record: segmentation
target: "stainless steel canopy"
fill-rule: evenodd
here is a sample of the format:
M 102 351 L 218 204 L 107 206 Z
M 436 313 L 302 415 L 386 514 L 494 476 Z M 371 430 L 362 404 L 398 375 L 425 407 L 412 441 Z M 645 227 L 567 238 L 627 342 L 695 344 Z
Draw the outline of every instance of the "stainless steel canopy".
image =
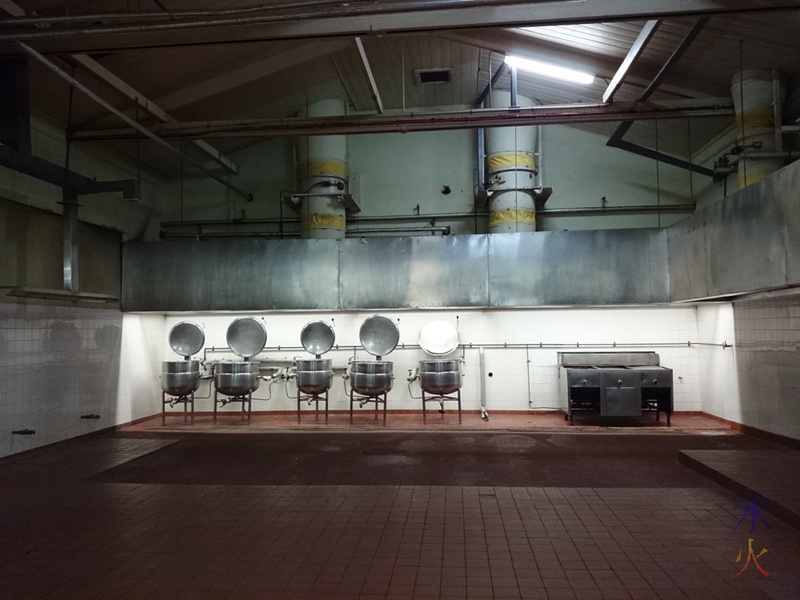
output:
M 399 340 L 399 329 L 396 323 L 388 318 L 380 315 L 376 315 L 366 319 L 362 324 L 359 333 L 359 338 L 362 345 L 368 353 L 378 357 L 388 354 L 394 350 Z
M 301 343 L 305 350 L 318 357 L 327 352 L 333 347 L 335 340 L 335 333 L 332 327 L 327 323 L 323 321 L 313 321 L 305 325 L 301 332 Z
M 170 331 L 168 338 L 169 345 L 174 352 L 180 355 L 188 358 L 201 350 L 205 341 L 205 335 L 201 326 L 193 322 L 186 321 L 175 324 Z
M 234 353 L 243 358 L 247 359 L 256 355 L 262 351 L 266 344 L 267 338 L 267 332 L 265 327 L 262 322 L 251 317 L 243 317 L 235 319 L 229 326 L 226 335 L 226 340 L 229 347 Z

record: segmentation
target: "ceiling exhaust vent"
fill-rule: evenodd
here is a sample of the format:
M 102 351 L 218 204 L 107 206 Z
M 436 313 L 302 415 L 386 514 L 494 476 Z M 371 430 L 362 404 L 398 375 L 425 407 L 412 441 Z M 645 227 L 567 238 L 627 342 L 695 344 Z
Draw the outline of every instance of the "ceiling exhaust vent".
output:
M 418 84 L 425 84 L 448 83 L 451 81 L 451 68 L 435 68 L 433 69 L 416 69 L 415 72 Z

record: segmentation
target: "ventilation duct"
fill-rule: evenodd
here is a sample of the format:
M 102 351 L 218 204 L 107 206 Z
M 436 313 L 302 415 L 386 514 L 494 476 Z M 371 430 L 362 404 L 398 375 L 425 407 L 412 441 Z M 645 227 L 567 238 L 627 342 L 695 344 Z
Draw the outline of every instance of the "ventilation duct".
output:
M 346 226 L 346 208 L 342 198 L 346 185 L 346 163 L 347 139 L 345 135 L 329 135 L 301 137 L 297 139 L 297 186 L 301 204 L 302 237 L 316 239 L 329 238 L 344 238 Z M 345 105 L 340 99 L 328 99 L 310 103 L 302 116 L 313 117 L 341 116 L 345 114 Z
M 536 168 L 535 153 L 537 131 L 535 127 L 505 127 L 486 129 L 487 179 L 489 195 L 489 218 L 488 233 L 532 232 L 536 230 L 534 193 Z M 509 107 L 511 103 L 511 91 L 497 90 L 488 95 L 491 108 Z M 515 106 L 533 106 L 533 101 L 517 94 Z
M 742 155 L 738 163 L 738 176 L 740 189 L 757 182 L 785 165 L 785 159 L 781 157 L 781 137 L 778 129 L 781 125 L 781 115 L 786 93 L 785 83 L 777 71 L 751 69 L 742 71 L 733 76 L 731 91 L 736 117 L 737 145 L 742 148 Z

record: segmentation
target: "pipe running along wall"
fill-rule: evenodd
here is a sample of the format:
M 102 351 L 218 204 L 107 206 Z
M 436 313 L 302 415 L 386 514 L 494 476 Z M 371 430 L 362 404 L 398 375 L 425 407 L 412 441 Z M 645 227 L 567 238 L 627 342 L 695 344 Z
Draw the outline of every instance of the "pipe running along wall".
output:
M 345 237 L 346 229 L 346 212 L 341 197 L 345 190 L 347 181 L 346 166 L 347 139 L 345 135 L 331 135 L 327 136 L 309 136 L 297 138 L 297 191 L 302 194 L 301 209 L 302 237 L 313 239 L 340 239 Z M 302 116 L 313 117 L 341 116 L 345 114 L 345 105 L 341 99 L 326 99 L 309 104 Z
M 738 163 L 738 177 L 740 189 L 757 182 L 785 165 L 785 159 L 779 157 L 765 158 L 747 158 L 747 153 L 781 152 L 780 135 L 776 136 L 776 128 L 781 126 L 780 117 L 786 94 L 786 87 L 784 79 L 777 71 L 750 69 L 735 74 L 732 79 L 731 93 L 735 110 L 737 145 L 743 146 L 743 153 Z
M 537 128 L 531 127 L 513 127 L 493 128 L 486 130 L 487 178 L 489 194 L 489 216 L 488 233 L 499 233 L 532 232 L 536 230 L 535 209 L 533 190 L 535 183 L 535 153 Z M 492 108 L 511 106 L 512 92 L 505 90 L 495 90 L 488 96 Z M 516 106 L 533 106 L 532 100 L 522 96 L 516 95 Z

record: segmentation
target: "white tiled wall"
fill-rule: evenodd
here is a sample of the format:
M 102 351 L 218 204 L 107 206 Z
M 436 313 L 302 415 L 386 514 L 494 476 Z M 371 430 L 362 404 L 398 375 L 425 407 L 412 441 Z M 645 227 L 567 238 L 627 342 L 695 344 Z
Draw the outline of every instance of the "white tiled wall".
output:
M 702 378 L 701 398 L 703 411 L 735 422 L 741 422 L 740 390 L 737 369 L 737 348 L 733 305 L 729 302 L 698 305 L 697 314 L 699 341 L 710 345 L 698 347 L 699 359 Z M 723 348 L 722 344 L 731 346 Z
M 426 356 L 420 349 L 402 348 L 402 344 L 417 345 L 420 328 L 432 320 L 445 320 L 458 327 L 461 343 L 475 346 L 464 350 L 465 373 L 462 397 L 465 409 L 478 409 L 480 404 L 479 346 L 489 344 L 529 344 L 529 349 L 486 348 L 485 353 L 486 370 L 493 375 L 486 379 L 487 409 L 492 410 L 526 410 L 532 408 L 560 408 L 563 403 L 558 384 L 558 352 L 580 350 L 654 350 L 660 354 L 662 364 L 675 370 L 675 409 L 681 411 L 700 411 L 700 371 L 697 348 L 687 345 L 698 338 L 695 307 L 629 307 L 625 308 L 576 308 L 499 310 L 389 311 L 382 314 L 399 321 L 400 341 L 397 349 L 384 359 L 394 361 L 395 386 L 389 397 L 390 409 L 420 409 L 420 403 L 409 396 L 405 376 Z M 268 332 L 268 351 L 257 357 L 264 361 L 290 360 L 295 356 L 309 356 L 300 347 L 300 331 L 308 321 L 321 319 L 334 323 L 337 344 L 359 347 L 358 332 L 363 321 L 375 312 L 298 313 L 249 314 L 263 319 Z M 204 325 L 207 349 L 226 346 L 225 334 L 229 323 L 241 314 L 211 314 L 169 315 L 166 321 L 166 331 L 182 320 L 193 320 Z M 292 386 L 288 398 L 281 383 L 272 387 L 272 400 L 254 402 L 254 410 L 291 410 L 297 406 Z M 341 379 L 335 378 L 330 397 L 330 408 L 335 411 L 350 408 Z M 334 367 L 343 372 L 353 351 L 333 350 L 325 357 L 333 359 Z M 208 351 L 208 359 L 237 359 L 229 353 Z M 197 400 L 197 410 L 212 410 L 212 400 Z M 163 343 L 163 355 L 178 358 L 169 351 L 165 335 Z M 255 397 L 268 396 L 265 383 Z M 355 354 L 360 359 L 372 358 L 360 349 Z M 419 387 L 415 383 L 412 389 L 414 396 L 419 396 Z M 616 343 L 618 348 L 603 347 Z
M 734 319 L 737 347 L 737 371 L 739 382 L 741 423 L 779 434 L 800 439 L 800 296 L 778 297 L 756 301 L 734 302 Z
M 688 307 L 569 308 L 501 310 L 388 311 L 383 314 L 398 321 L 401 343 L 386 359 L 394 362 L 396 381 L 388 400 L 390 409 L 419 409 L 419 401 L 409 397 L 405 376 L 426 355 L 419 349 L 402 347 L 417 344 L 420 329 L 431 320 L 445 320 L 458 327 L 465 354 L 463 400 L 465 409 L 480 408 L 479 346 L 527 343 L 527 349 L 489 347 L 485 349 L 487 410 L 560 408 L 564 401 L 559 390 L 558 351 L 655 350 L 661 357 L 661 364 L 673 368 L 676 411 L 703 411 L 777 433 L 800 438 L 800 301 L 789 299 L 784 301 L 725 303 Z M 206 334 L 205 354 L 209 360 L 238 359 L 225 349 L 227 326 L 239 313 L 174 315 L 134 314 L 102 309 L 0 304 L 0 457 L 160 412 L 160 361 L 179 358 L 168 348 L 167 335 L 174 323 L 188 319 L 202 323 Z M 308 321 L 322 319 L 334 323 L 338 345 L 359 347 L 358 332 L 363 321 L 375 312 L 250 313 L 264 320 L 268 333 L 268 351 L 257 358 L 287 364 L 296 356 L 308 356 L 298 343 L 301 329 Z M 271 399 L 255 402 L 254 410 L 292 410 L 296 407 L 293 386 L 288 397 L 282 384 L 275 384 Z M 327 355 L 341 374 L 351 356 L 371 359 L 363 350 L 333 350 Z M 331 393 L 331 408 L 339 411 L 349 408 L 341 378 L 336 377 Z M 212 410 L 211 399 L 197 399 L 197 410 Z M 37 432 L 31 436 L 12 435 L 10 431 L 29 428 Z M 101 414 L 100 420 L 81 420 L 80 414 Z M 269 392 L 264 383 L 255 396 L 265 399 Z M 694 343 L 730 344 L 735 347 L 699 346 Z M 205 384 L 197 395 L 205 395 Z
M 164 334 L 164 317 L 160 315 L 126 315 L 114 310 L 0 303 L 0 457 L 105 428 L 153 413 L 155 404 L 151 400 L 159 389 L 157 377 L 153 377 L 153 366 L 160 358 Z M 36 435 L 12 435 L 13 430 L 33 429 Z M 96 420 L 79 419 L 86 414 L 99 414 L 101 418 Z
M 700 349 L 700 362 L 703 375 L 703 410 L 726 419 L 782 435 L 800 439 L 800 299 L 796 296 L 775 296 L 770 298 L 698 307 L 698 324 L 701 341 L 717 344 L 732 344 L 734 348 L 704 347 Z

